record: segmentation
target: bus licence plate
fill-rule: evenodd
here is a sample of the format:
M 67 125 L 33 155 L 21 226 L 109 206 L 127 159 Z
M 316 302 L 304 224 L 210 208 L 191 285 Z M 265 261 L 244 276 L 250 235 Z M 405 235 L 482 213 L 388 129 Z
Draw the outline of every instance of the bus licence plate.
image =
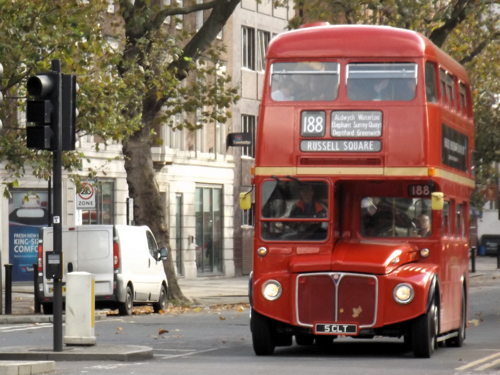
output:
M 353 324 L 336 324 L 320 323 L 315 324 L 315 334 L 334 335 L 357 335 L 357 325 Z

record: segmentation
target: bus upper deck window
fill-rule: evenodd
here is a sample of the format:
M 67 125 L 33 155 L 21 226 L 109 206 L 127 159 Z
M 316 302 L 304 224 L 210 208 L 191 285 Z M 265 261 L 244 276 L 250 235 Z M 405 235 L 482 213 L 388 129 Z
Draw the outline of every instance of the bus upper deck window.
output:
M 349 99 L 359 101 L 377 101 L 381 100 L 388 101 L 408 101 L 414 99 L 416 94 L 417 74 L 417 66 L 413 63 L 353 63 L 347 65 L 347 91 Z
M 339 78 L 339 67 L 337 63 L 329 62 L 310 62 L 274 63 L 271 68 L 271 98 L 276 101 L 312 101 L 335 100 L 337 96 Z
M 425 75 L 426 91 L 427 101 L 430 102 L 437 102 L 437 97 L 436 74 L 436 67 L 434 63 L 432 62 L 427 62 L 425 68 Z

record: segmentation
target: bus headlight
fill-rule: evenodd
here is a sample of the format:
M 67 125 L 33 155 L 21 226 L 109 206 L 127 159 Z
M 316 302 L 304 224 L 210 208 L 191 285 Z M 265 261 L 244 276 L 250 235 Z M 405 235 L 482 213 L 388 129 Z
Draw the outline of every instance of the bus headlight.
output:
M 262 293 L 265 299 L 270 300 L 268 301 L 273 301 L 277 299 L 281 296 L 282 292 L 282 287 L 280 283 L 278 281 L 274 280 L 269 280 L 264 283 L 262 287 Z
M 409 284 L 405 283 L 397 284 L 393 291 L 393 297 L 396 302 L 402 304 L 406 304 L 410 303 L 413 299 L 414 295 L 414 291 L 413 287 Z
M 427 258 L 430 254 L 430 250 L 427 248 L 421 248 L 419 252 L 421 257 L 423 258 Z
M 259 256 L 262 257 L 266 256 L 268 253 L 268 249 L 265 247 L 259 247 L 256 251 Z

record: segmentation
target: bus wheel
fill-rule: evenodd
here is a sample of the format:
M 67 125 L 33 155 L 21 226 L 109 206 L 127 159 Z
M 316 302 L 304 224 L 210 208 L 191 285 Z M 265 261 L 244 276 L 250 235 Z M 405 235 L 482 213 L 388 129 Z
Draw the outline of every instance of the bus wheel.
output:
M 275 344 L 273 340 L 271 329 L 272 328 L 270 322 L 268 318 L 258 313 L 252 309 L 251 313 L 250 326 L 252 334 L 253 348 L 256 355 L 269 355 L 273 354 L 275 348 Z
M 462 288 L 461 309 L 461 317 L 460 326 L 458 330 L 458 335 L 447 340 L 446 341 L 447 346 L 452 347 L 462 347 L 464 341 L 466 336 L 466 324 L 467 320 L 466 311 L 466 301 L 465 292 Z
M 435 349 L 436 345 L 439 323 L 439 311 L 434 296 L 427 312 L 414 320 L 412 328 L 412 346 L 415 357 L 424 358 L 430 358 Z

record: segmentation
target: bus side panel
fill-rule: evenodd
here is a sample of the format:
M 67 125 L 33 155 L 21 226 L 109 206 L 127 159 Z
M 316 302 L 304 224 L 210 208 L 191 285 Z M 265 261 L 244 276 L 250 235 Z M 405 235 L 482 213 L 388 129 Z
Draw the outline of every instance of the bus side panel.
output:
M 383 148 L 385 155 L 386 166 L 418 166 L 425 165 L 425 131 L 426 127 L 421 125 L 425 124 L 425 118 L 422 112 L 423 106 L 404 106 L 399 107 L 388 107 L 384 112 L 383 125 L 384 123 L 384 135 Z
M 261 124 L 266 123 L 266 130 L 258 129 L 264 136 L 259 137 L 259 145 L 257 149 L 256 160 L 256 165 L 267 166 L 273 166 L 296 165 L 294 157 L 296 150 L 295 136 L 299 130 L 295 129 L 296 117 L 301 115 L 289 107 L 273 107 L 269 106 L 261 114 Z

